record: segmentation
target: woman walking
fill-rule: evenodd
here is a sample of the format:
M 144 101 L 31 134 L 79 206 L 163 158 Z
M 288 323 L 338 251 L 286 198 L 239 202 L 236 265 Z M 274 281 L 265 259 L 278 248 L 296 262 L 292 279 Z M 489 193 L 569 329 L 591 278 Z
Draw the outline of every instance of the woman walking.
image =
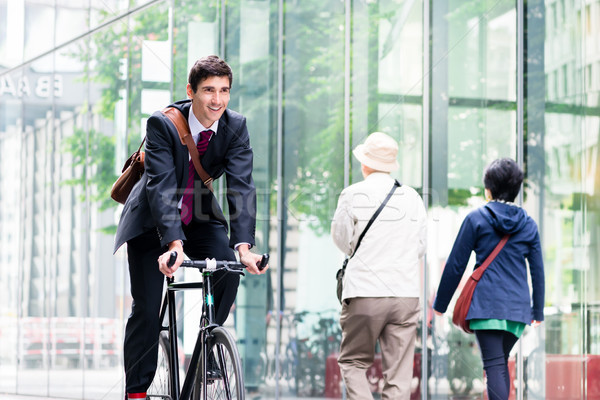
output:
M 543 320 L 544 294 L 545 281 L 541 247 L 537 225 L 525 211 L 514 203 L 523 179 L 523 172 L 512 159 L 504 158 L 493 161 L 484 172 L 484 182 L 487 204 L 469 213 L 463 222 L 443 271 L 433 308 L 436 315 L 442 315 L 447 309 L 449 303 L 460 282 L 472 251 L 476 253 L 476 268 L 482 263 L 505 235 L 509 235 L 508 241 L 484 273 L 475 290 L 467 318 L 478 342 L 487 379 L 488 399 L 493 400 L 508 400 L 510 385 L 508 362 L 510 352 L 528 324 L 536 326 Z M 529 264 L 532 285 L 532 294 L 529 289 L 526 260 Z

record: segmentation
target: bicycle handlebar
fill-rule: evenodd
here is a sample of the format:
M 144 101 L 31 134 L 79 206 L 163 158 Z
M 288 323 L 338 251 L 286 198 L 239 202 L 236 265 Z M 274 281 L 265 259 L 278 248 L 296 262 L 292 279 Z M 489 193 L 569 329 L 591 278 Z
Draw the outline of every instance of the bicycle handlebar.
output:
M 222 270 L 223 269 L 232 272 L 242 272 L 246 267 L 245 265 L 237 261 L 218 261 L 214 259 L 198 260 L 184 260 L 181 265 L 183 267 L 191 267 L 199 269 L 201 272 L 205 270 L 210 271 Z M 263 254 L 260 262 L 257 268 L 261 271 L 265 268 L 270 257 L 268 253 Z M 173 251 L 167 264 L 170 268 L 174 264 L 177 258 L 177 252 Z

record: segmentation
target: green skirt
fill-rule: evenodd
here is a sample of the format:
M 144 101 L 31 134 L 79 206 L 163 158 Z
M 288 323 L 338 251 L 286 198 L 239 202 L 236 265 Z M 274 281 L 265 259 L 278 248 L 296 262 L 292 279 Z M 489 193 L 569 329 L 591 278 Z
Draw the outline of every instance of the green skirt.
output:
M 512 321 L 508 320 L 490 319 L 473 319 L 469 321 L 470 323 L 470 329 L 475 330 L 501 330 L 509 332 L 513 334 L 518 338 L 521 336 L 525 328 L 526 324 L 519 322 Z

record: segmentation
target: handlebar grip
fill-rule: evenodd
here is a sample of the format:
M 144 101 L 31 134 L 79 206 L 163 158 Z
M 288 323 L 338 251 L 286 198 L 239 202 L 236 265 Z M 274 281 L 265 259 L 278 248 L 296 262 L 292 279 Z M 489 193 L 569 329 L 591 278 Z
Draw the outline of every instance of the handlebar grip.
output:
M 170 255 L 169 261 L 168 261 L 167 265 L 170 267 L 172 267 L 176 261 L 177 257 L 177 253 L 176 251 L 172 251 Z
M 258 266 L 259 271 L 262 271 L 266 266 L 270 257 L 268 253 L 266 253 L 262 255 L 262 258 Z

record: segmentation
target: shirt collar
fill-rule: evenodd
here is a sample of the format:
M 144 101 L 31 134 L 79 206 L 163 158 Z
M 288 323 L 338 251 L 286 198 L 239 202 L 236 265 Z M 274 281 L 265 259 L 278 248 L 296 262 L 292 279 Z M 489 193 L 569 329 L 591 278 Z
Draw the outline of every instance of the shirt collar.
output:
M 388 180 L 393 179 L 390 173 L 377 171 L 368 175 L 365 179 L 366 180 Z
M 210 127 L 204 127 L 198 120 L 194 114 L 191 105 L 189 109 L 188 122 L 193 138 L 196 143 L 199 136 L 200 132 L 207 130 L 212 130 L 214 135 L 217 133 L 218 129 L 219 120 L 215 121 Z

